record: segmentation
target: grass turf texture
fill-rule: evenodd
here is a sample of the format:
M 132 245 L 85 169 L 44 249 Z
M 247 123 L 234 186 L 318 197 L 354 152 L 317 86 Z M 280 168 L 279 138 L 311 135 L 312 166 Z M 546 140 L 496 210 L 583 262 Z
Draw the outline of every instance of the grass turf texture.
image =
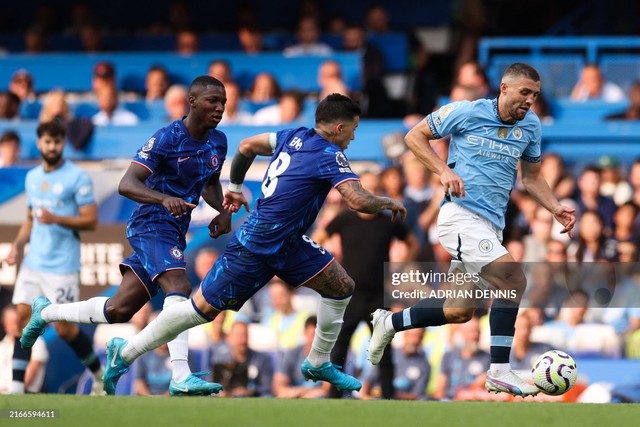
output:
M 96 427 L 103 426 L 118 427 L 137 426 L 141 427 L 180 426 L 247 426 L 308 427 L 411 426 L 510 426 L 603 426 L 612 427 L 638 425 L 640 418 L 640 405 L 620 404 L 597 405 L 591 404 L 505 402 L 420 402 L 398 401 L 318 400 L 298 400 L 247 398 L 139 397 L 128 396 L 101 397 L 66 395 L 5 395 L 0 397 L 0 410 L 59 410 L 57 419 L 5 419 L 0 420 L 1 426 L 35 426 Z

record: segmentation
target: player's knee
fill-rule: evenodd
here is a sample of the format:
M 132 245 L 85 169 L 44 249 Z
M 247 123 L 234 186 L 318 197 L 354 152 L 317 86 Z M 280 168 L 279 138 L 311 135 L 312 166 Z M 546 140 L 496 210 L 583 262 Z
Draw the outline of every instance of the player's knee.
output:
M 127 307 L 116 306 L 111 304 L 107 304 L 105 311 L 106 317 L 109 323 L 125 323 L 129 321 L 132 317 L 134 313 Z
M 450 323 L 464 323 L 470 320 L 475 312 L 475 308 L 465 308 L 467 307 L 461 308 L 458 307 L 454 308 L 445 308 L 444 311 L 446 319 Z

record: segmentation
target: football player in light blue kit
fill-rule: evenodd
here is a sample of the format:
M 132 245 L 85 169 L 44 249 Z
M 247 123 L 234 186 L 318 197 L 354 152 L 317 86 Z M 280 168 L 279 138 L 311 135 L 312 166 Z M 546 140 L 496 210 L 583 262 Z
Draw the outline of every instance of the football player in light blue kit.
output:
M 201 195 L 207 204 L 221 212 L 209 224 L 211 238 L 231 231 L 231 214 L 222 208 L 223 196 L 219 176 L 227 151 L 227 140 L 225 134 L 215 129 L 220 121 L 225 109 L 226 95 L 223 83 L 209 76 L 200 76 L 193 80 L 189 89 L 190 110 L 187 116 L 157 131 L 137 153 L 120 183 L 119 190 L 121 194 L 137 202 L 127 225 L 127 239 L 135 252 L 120 264 L 123 280 L 112 298 L 96 297 L 86 301 L 70 304 L 52 304 L 44 298 L 34 301 L 32 318 L 23 333 L 22 341 L 30 347 L 48 322 L 59 321 L 86 323 L 125 323 L 152 297 L 161 289 L 165 292 L 164 308 L 188 299 L 191 292 L 191 285 L 186 274 L 184 254 L 191 209 L 195 207 Z M 170 395 L 209 395 L 222 389 L 219 384 L 207 382 L 191 373 L 188 363 L 188 334 L 186 330 L 169 343 L 172 367 L 172 378 L 169 389 Z M 116 392 L 105 383 L 107 394 Z
M 359 381 L 336 368 L 330 361 L 330 353 L 340 332 L 344 312 L 354 289 L 353 281 L 331 254 L 304 234 L 313 223 L 330 189 L 336 187 L 351 208 L 368 213 L 375 213 L 388 209 L 392 211 L 391 220 L 399 214 L 404 219 L 406 210 L 399 200 L 375 196 L 364 189 L 353 172 L 343 152 L 354 138 L 360 115 L 360 107 L 349 98 L 338 94 L 330 94 L 317 105 L 315 128 L 288 129 L 275 133 L 265 133 L 242 140 L 232 163 L 229 188 L 225 195 L 225 207 L 234 212 L 247 203 L 241 191 L 245 175 L 256 155 L 273 156 L 262 185 L 262 195 L 247 220 L 231 240 L 190 301 L 183 302 L 166 309 L 142 331 L 127 342 L 116 337 L 106 346 L 110 362 L 105 371 L 105 385 L 116 382 L 138 356 L 171 339 L 182 331 L 213 320 L 221 311 L 238 309 L 275 275 L 294 286 L 306 286 L 319 292 L 322 297 L 318 312 L 318 321 L 311 351 L 300 370 L 305 379 L 326 381 L 343 390 L 359 390 L 361 385 Z
M 21 328 L 25 326 L 31 314 L 31 303 L 43 295 L 58 303 L 78 301 L 80 289 L 80 241 L 78 232 L 84 230 L 94 230 L 98 222 L 97 208 L 94 200 L 92 182 L 87 174 L 71 162 L 64 159 L 62 154 L 65 143 L 66 129 L 57 120 L 40 124 L 37 129 L 37 145 L 42 157 L 42 164 L 28 172 L 25 183 L 27 200 L 27 217 L 12 245 L 6 261 L 10 264 L 18 263 L 23 256 L 25 245 L 29 241 L 29 249 L 22 263 L 15 285 L 12 302 L 16 304 Z M 91 370 L 94 377 L 93 394 L 101 394 L 103 370 L 93 349 L 92 340 L 74 323 L 55 323 L 55 328 L 59 336 L 68 343 L 80 360 Z M 22 348 L 16 338 L 13 356 L 13 374 L 12 393 L 23 393 L 25 369 L 31 354 L 31 348 Z
M 559 203 L 540 173 L 541 150 L 541 130 L 539 118 L 529 109 L 540 93 L 540 78 L 534 67 L 521 63 L 515 63 L 508 67 L 502 78 L 499 96 L 494 100 L 463 101 L 446 105 L 430 115 L 407 134 L 405 140 L 418 159 L 440 177 L 446 193 L 438 218 L 439 241 L 452 257 L 451 273 L 479 274 L 480 280 L 455 289 L 486 289 L 489 283 L 506 292 L 510 298 L 494 298 L 490 314 L 491 342 L 491 365 L 485 385 L 488 391 L 503 392 L 522 396 L 538 394 L 537 388 L 528 384 L 511 370 L 509 357 L 519 303 L 526 285 L 526 279 L 521 268 L 502 245 L 502 231 L 505 225 L 504 216 L 511 191 L 516 181 L 518 161 L 520 165 L 523 184 L 527 191 L 564 226 L 563 234 L 571 231 L 575 223 L 574 210 Z M 397 331 L 420 327 L 466 322 L 471 318 L 481 299 L 451 299 L 423 299 L 411 307 L 394 314 L 380 308 L 373 313 L 374 328 L 369 348 L 369 358 L 373 364 L 378 364 L 385 348 Z M 451 135 L 448 164 L 444 164 L 431 147 L 429 141 Z

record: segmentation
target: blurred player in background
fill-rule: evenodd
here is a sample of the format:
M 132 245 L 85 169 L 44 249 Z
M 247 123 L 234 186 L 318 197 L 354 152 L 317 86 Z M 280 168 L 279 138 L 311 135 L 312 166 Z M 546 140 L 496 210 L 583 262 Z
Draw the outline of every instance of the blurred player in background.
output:
M 221 213 L 210 222 L 211 237 L 216 238 L 231 230 L 231 215 L 222 208 L 223 196 L 219 178 L 227 150 L 226 136 L 216 129 L 225 109 L 226 96 L 223 84 L 209 76 L 200 76 L 192 81 L 189 91 L 190 112 L 187 116 L 157 131 L 137 153 L 120 183 L 119 193 L 138 202 L 128 222 L 127 237 L 134 253 L 120 264 L 123 279 L 113 298 L 99 297 L 69 305 L 52 304 L 43 298 L 34 302 L 32 319 L 23 334 L 23 342 L 27 347 L 31 346 L 46 324 L 53 321 L 88 323 L 125 323 L 161 288 L 165 294 L 164 308 L 188 299 L 191 292 L 191 285 L 186 274 L 184 255 L 186 244 L 185 236 L 190 222 L 190 212 L 197 204 L 201 195 L 208 204 Z M 188 365 L 188 334 L 186 330 L 169 343 L 173 373 L 169 391 L 173 395 L 208 395 L 219 391 L 221 385 L 207 382 L 192 374 Z
M 59 121 L 51 121 L 40 124 L 37 129 L 37 144 L 43 163 L 27 173 L 25 184 L 27 199 L 27 216 L 11 246 L 6 262 L 11 265 L 19 263 L 23 258 L 25 246 L 29 242 L 29 249 L 22 263 L 16 282 L 12 300 L 18 311 L 20 330 L 26 325 L 31 314 L 31 304 L 39 297 L 48 299 L 60 304 L 78 301 L 80 288 L 80 241 L 78 232 L 84 230 L 95 230 L 98 223 L 97 207 L 94 199 L 92 183 L 88 175 L 62 155 L 65 144 L 66 130 Z M 93 394 L 101 393 L 103 371 L 97 356 L 93 351 L 92 340 L 74 323 L 54 323 L 56 332 L 72 349 L 85 366 L 91 370 L 94 378 Z M 16 339 L 13 354 L 13 378 L 11 393 L 24 393 L 25 370 L 31 357 L 31 347 L 41 333 L 37 333 L 29 346 L 20 346 L 20 341 Z

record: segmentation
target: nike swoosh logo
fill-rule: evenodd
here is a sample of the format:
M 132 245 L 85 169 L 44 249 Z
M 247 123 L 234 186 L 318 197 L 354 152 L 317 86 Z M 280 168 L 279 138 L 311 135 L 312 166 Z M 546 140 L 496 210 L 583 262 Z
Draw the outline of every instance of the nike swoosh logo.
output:
M 89 317 L 90 323 L 94 324 L 93 318 L 91 316 Z
M 316 378 L 315 374 L 311 371 L 308 369 L 307 368 L 307 372 L 312 378 Z
M 175 386 L 174 385 L 174 389 L 175 389 L 182 392 L 189 392 L 189 388 L 188 387 L 186 388 L 182 388 Z
M 183 162 L 189 159 L 190 157 L 190 156 L 188 157 L 179 157 L 177 161 L 180 163 L 181 162 Z
M 116 368 L 117 364 L 116 366 L 115 362 L 118 352 L 118 348 L 116 347 L 114 354 L 110 363 L 110 365 L 112 368 Z

